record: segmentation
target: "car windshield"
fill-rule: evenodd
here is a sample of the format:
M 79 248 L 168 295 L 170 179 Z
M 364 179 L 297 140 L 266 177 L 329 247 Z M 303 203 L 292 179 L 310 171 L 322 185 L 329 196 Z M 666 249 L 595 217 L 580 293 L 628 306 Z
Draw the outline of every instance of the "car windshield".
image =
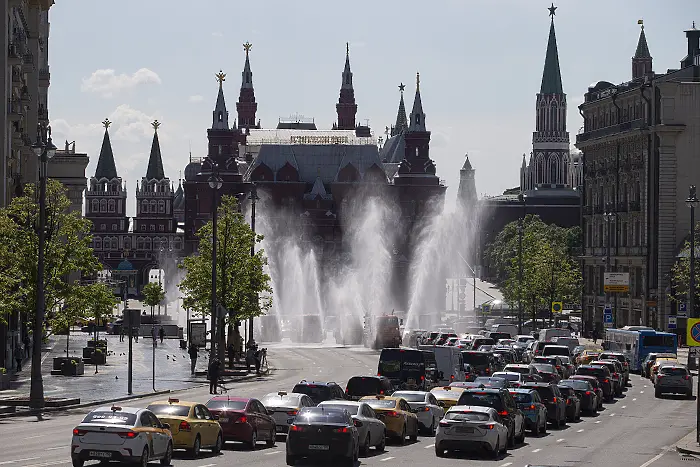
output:
M 516 393 L 511 393 L 514 399 L 517 403 L 528 403 L 532 402 L 532 395 L 529 393 L 514 392 Z
M 500 394 L 493 392 L 473 392 L 469 391 L 462 394 L 457 405 L 464 405 L 485 406 L 492 407 L 498 411 L 502 410 L 502 399 Z
M 555 369 L 553 365 L 541 363 L 537 363 L 532 365 L 537 371 L 544 372 L 555 373 Z
M 662 367 L 660 371 L 662 375 L 679 376 L 684 376 L 688 374 L 686 369 L 685 368 L 673 367 Z
M 535 388 L 534 388 L 538 393 L 543 400 L 548 401 L 553 399 L 554 395 L 553 394 L 553 390 L 549 387 L 545 387 L 539 386 Z
M 508 381 L 519 381 L 520 379 L 520 374 L 515 373 L 497 372 L 492 374 L 494 378 L 500 378 L 504 379 Z M 477 380 L 479 379 L 478 377 Z
M 95 411 L 90 413 L 83 419 L 82 423 L 97 423 L 117 425 L 122 425 L 133 426 L 136 422 L 137 419 L 136 414 L 126 413 L 115 411 Z
M 496 386 L 500 387 L 505 385 L 505 379 L 501 377 L 477 377 L 473 382 L 477 384 L 482 384 L 486 386 Z
M 445 414 L 444 418 L 445 420 L 466 421 L 488 421 L 490 418 L 489 414 L 485 413 L 478 412 L 456 411 L 450 411 Z
M 509 365 L 505 367 L 505 371 L 524 374 L 528 374 L 529 372 L 529 368 L 527 367 L 511 366 Z
M 212 399 L 205 404 L 207 408 L 215 410 L 221 410 L 225 409 L 234 410 L 244 410 L 248 402 L 244 400 L 226 400 L 224 399 L 220 400 L 216 399 Z
M 318 407 L 323 407 L 324 409 L 333 408 L 333 409 L 346 410 L 351 415 L 357 415 L 359 406 L 354 404 L 333 404 L 323 403 Z
M 577 374 L 582 375 L 594 376 L 596 377 L 605 375 L 607 368 L 602 367 L 598 368 L 584 367 L 579 367 L 576 371 Z
M 489 357 L 487 353 L 479 352 L 462 352 L 463 360 L 464 364 L 475 365 L 489 365 Z
M 393 393 L 393 397 L 400 397 L 404 399 L 408 402 L 424 402 L 425 400 L 425 396 L 424 394 L 416 393 L 410 393 L 398 391 L 398 392 Z
M 296 407 L 300 406 L 300 396 L 294 395 L 280 395 L 276 393 L 272 393 L 265 396 L 261 401 L 265 407 Z
M 330 389 L 328 386 L 324 386 L 308 384 L 301 384 L 295 386 L 292 392 L 296 393 L 305 394 L 309 396 L 314 402 L 318 402 L 330 399 Z
M 348 382 L 346 388 L 346 392 L 350 395 L 360 396 L 361 395 L 369 395 L 380 394 L 381 388 L 381 384 L 379 379 L 371 377 L 353 377 Z
M 572 388 L 575 390 L 584 391 L 589 390 L 589 386 L 587 382 L 582 381 L 570 380 L 564 380 L 560 382 L 560 386 L 567 386 Z
M 178 416 L 185 417 L 189 414 L 190 410 L 189 406 L 176 405 L 164 404 L 154 404 L 149 406 L 146 408 L 158 416 Z
M 391 399 L 369 399 L 364 401 L 374 409 L 382 409 L 395 408 L 396 404 L 396 401 Z
M 295 423 L 317 423 L 321 424 L 328 423 L 342 424 L 347 423 L 346 415 L 342 411 L 337 409 L 331 410 L 326 410 L 319 408 L 313 408 L 312 410 L 306 409 L 301 411 L 295 420 Z

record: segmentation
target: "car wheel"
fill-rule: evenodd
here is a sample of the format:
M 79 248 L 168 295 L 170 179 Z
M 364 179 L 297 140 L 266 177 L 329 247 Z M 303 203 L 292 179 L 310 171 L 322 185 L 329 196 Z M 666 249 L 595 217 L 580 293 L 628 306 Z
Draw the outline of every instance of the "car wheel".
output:
M 160 461 L 161 465 L 167 466 L 171 465 L 172 461 L 173 453 L 173 447 L 171 442 L 169 442 L 164 456 Z
M 141 456 L 139 460 L 139 463 L 140 467 L 147 467 L 149 460 L 149 450 L 147 446 L 145 446 Z
M 513 425 L 513 429 L 512 433 L 508 436 L 507 445 L 508 447 L 512 448 L 515 446 L 516 442 L 515 425 Z
M 223 437 L 221 432 L 219 432 L 216 442 L 216 443 L 212 448 L 212 453 L 217 455 L 222 451 L 223 447 Z
M 286 463 L 288 466 L 292 466 L 296 465 L 296 457 L 292 455 L 288 454 L 286 456 Z
M 73 457 L 72 459 L 72 463 L 73 467 L 83 467 L 84 463 L 84 461 L 76 457 Z
M 368 452 L 371 445 L 370 435 L 369 432 L 368 432 L 362 445 L 360 449 L 361 454 L 366 456 Z
M 521 429 L 520 434 L 516 440 L 518 444 L 521 444 L 525 442 L 525 430 L 524 421 L 522 425 L 521 423 Z
M 436 428 L 437 430 L 436 421 L 434 417 L 432 420 L 432 423 L 430 429 L 430 436 L 435 436 L 436 434 Z
M 406 426 L 404 425 L 400 436 L 399 443 L 401 445 L 405 445 L 406 443 L 406 435 L 407 429 L 406 431 Z
M 532 428 L 532 432 L 533 436 L 538 436 L 539 433 L 541 429 L 541 421 L 539 417 L 538 417 L 535 424 L 534 424 Z
M 563 414 L 563 416 L 560 422 L 560 427 L 563 427 L 567 425 L 567 418 L 565 410 Z
M 546 417 L 540 429 L 540 433 L 544 435 L 547 433 L 547 422 Z
M 656 398 L 660 398 L 662 394 L 662 393 L 659 389 L 655 389 L 655 396 Z
M 500 436 L 497 440 L 495 445 L 492 451 L 492 457 L 495 459 L 499 459 L 500 457 L 501 451 L 500 440 Z
M 413 442 L 417 441 L 418 437 L 418 430 L 419 432 L 418 424 L 416 423 L 414 432 L 410 436 L 410 440 Z
M 200 455 L 201 447 L 201 440 L 199 435 L 197 435 L 194 441 L 193 446 L 190 450 L 191 457 L 195 458 L 199 456 Z
M 560 427 L 560 419 L 558 415 L 557 415 L 553 423 L 554 427 L 554 428 L 559 429 Z
M 252 450 L 256 450 L 257 446 L 257 432 L 254 430 L 252 433 L 251 437 L 251 441 L 249 443 L 249 448 Z
M 383 433 L 383 434 L 381 438 L 380 443 L 376 445 L 375 449 L 380 452 L 382 452 L 385 450 L 386 446 L 386 433 Z
M 691 388 L 686 394 L 687 398 L 692 399 L 693 397 L 693 393 Z
M 276 430 L 273 428 L 270 432 L 268 441 L 267 439 L 266 442 L 266 446 L 269 447 L 274 447 L 276 443 Z
M 445 449 L 440 446 L 441 445 L 436 444 L 435 447 L 435 452 L 437 457 L 444 457 L 445 455 Z

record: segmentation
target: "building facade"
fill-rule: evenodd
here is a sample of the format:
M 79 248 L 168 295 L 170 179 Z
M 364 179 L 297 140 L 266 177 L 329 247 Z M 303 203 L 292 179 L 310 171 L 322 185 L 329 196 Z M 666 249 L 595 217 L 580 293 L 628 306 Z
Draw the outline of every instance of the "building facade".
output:
M 632 79 L 618 86 L 603 80 L 590 87 L 580 108 L 584 121 L 584 129 L 577 137 L 577 147 L 583 152 L 585 169 L 583 224 L 585 254 L 583 258 L 584 270 L 584 319 L 594 326 L 602 329 L 602 313 L 606 302 L 611 305 L 616 326 L 644 324 L 659 328 L 667 328 L 669 316 L 676 315 L 676 304 L 668 298 L 671 291 L 670 272 L 690 231 L 690 213 L 684 202 L 688 192 L 688 186 L 697 184 L 700 178 L 700 165 L 696 156 L 700 148 L 700 31 L 694 27 L 687 31 L 688 53 L 679 68 L 660 74 L 654 72 L 643 24 L 632 63 Z M 604 276 L 605 271 L 630 273 L 629 292 L 605 295 Z M 679 320 L 678 329 L 684 335 L 685 320 Z

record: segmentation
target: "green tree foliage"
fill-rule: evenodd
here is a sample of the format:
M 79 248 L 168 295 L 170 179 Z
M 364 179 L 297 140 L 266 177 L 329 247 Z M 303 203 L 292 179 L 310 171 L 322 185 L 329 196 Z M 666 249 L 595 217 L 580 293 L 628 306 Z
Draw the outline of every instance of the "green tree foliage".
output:
M 144 303 L 152 308 L 160 304 L 165 298 L 165 294 L 161 284 L 154 282 L 149 282 L 142 290 L 144 297 Z
M 690 278 L 690 239 L 687 238 L 677 260 L 671 269 L 671 292 L 668 296 L 673 300 L 679 302 L 684 302 L 688 301 L 688 294 Z M 700 298 L 699 290 L 700 288 L 700 263 L 697 252 L 700 248 L 700 222 L 695 226 L 695 247 L 696 251 L 695 272 L 695 300 L 696 308 Z
M 546 224 L 537 216 L 527 215 L 523 223 L 522 262 L 523 269 L 522 282 L 519 278 L 519 268 L 518 221 L 508 223 L 489 247 L 487 254 L 494 269 L 506 301 L 513 306 L 522 300 L 524 307 L 535 317 L 538 311 L 549 310 L 552 301 L 574 302 L 578 300 L 581 288 L 581 272 L 575 256 L 580 249 L 580 229 L 576 227 L 568 229 Z
M 228 319 L 229 323 L 263 314 L 269 309 L 272 304 L 270 278 L 264 271 L 267 259 L 262 249 L 256 249 L 255 255 L 251 256 L 251 246 L 261 243 L 263 236 L 253 233 L 238 208 L 236 197 L 224 196 L 218 208 L 216 271 L 217 301 L 229 311 Z M 186 275 L 179 287 L 194 312 L 206 316 L 211 314 L 211 294 L 212 222 L 210 221 L 197 232 L 199 240 L 198 255 L 190 256 L 183 261 Z
M 69 274 L 78 271 L 88 275 L 97 272 L 99 265 L 89 245 L 91 240 L 90 232 L 91 222 L 83 218 L 80 212 L 68 212 L 70 202 L 61 183 L 54 180 L 48 180 L 46 195 L 45 275 L 44 284 L 47 319 L 58 319 L 54 313 L 62 313 L 59 305 L 67 301 L 75 291 L 75 286 L 65 281 Z M 23 196 L 14 198 L 9 206 L 0 210 L 0 295 L 0 319 L 10 311 L 18 310 L 30 317 L 34 316 L 36 305 L 38 249 L 38 222 L 39 212 L 37 188 L 34 184 L 27 184 Z

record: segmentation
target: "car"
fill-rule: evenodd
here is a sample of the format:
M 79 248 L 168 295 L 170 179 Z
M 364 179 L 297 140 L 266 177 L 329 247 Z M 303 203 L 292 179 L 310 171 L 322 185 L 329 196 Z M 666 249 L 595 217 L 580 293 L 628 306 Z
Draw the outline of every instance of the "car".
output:
M 576 371 L 576 375 L 591 376 L 597 378 L 599 384 L 603 394 L 603 398 L 607 401 L 611 401 L 614 399 L 613 384 L 611 380 L 611 375 L 609 370 L 606 366 L 584 365 L 580 365 Z
M 530 364 L 536 372 L 535 374 L 541 378 L 544 382 L 556 384 L 561 378 L 560 374 L 553 365 L 546 363 L 539 363 L 535 362 Z
M 444 345 L 451 346 L 455 346 L 458 341 L 460 340 L 459 337 L 450 337 L 445 343 Z
M 203 404 L 181 401 L 176 398 L 170 398 L 166 401 L 155 402 L 146 407 L 162 422 L 168 424 L 171 428 L 174 449 L 185 449 L 195 458 L 199 456 L 201 448 L 210 449 L 215 455 L 220 452 L 223 446 L 223 435 L 221 426 L 214 415 Z
M 477 388 L 481 385 L 472 381 L 456 381 L 458 382 L 454 382 L 450 383 L 449 387 L 454 388 Z
M 500 378 L 506 380 L 508 384 L 508 387 L 512 388 L 516 388 L 525 381 L 525 375 L 515 372 L 510 372 L 505 371 L 501 372 L 496 372 L 493 374 L 493 378 Z
M 640 371 L 642 376 L 647 378 L 651 378 L 651 368 L 655 362 L 659 357 L 677 358 L 677 355 L 672 353 L 658 353 L 650 352 L 645 358 L 642 363 Z
M 566 345 L 559 345 L 551 344 L 545 346 L 542 351 L 541 356 L 563 356 L 570 357 L 570 348 Z
M 688 398 L 692 398 L 693 392 L 693 381 L 692 376 L 685 366 L 678 364 L 669 364 L 661 366 L 656 377 L 656 382 L 654 386 L 655 390 L 655 397 L 659 398 L 662 394 L 669 393 L 685 394 Z
M 531 430 L 534 436 L 546 433 L 547 421 L 547 410 L 546 406 L 542 401 L 537 391 L 529 388 L 525 389 L 518 388 L 509 390 L 512 396 L 524 416 L 527 429 Z
M 586 365 L 593 361 L 597 359 L 602 351 L 596 350 L 586 349 L 577 357 L 576 361 L 577 365 Z
M 560 360 L 561 360 L 563 365 L 566 367 L 568 375 L 570 376 L 574 374 L 575 372 L 575 367 L 572 363 L 570 357 L 564 356 L 559 356 Z
M 566 409 L 566 402 L 562 396 L 557 386 L 549 383 L 527 383 L 520 386 L 524 389 L 533 389 L 537 391 L 547 408 L 548 421 L 552 423 L 556 429 L 562 427 L 560 426 L 566 425 L 567 420 Z
M 536 374 L 535 368 L 528 364 L 509 364 L 504 367 L 503 372 L 510 372 L 519 373 L 525 375 L 529 375 Z
M 610 376 L 612 383 L 614 395 L 621 398 L 623 391 L 623 378 L 620 372 L 621 368 L 618 361 L 604 360 L 595 360 L 590 363 L 591 366 L 596 366 L 607 367 L 610 373 Z
M 215 396 L 205 404 L 212 414 L 217 416 L 223 432 L 223 442 L 232 441 L 242 442 L 247 445 L 249 449 L 255 450 L 259 440 L 265 441 L 268 447 L 274 446 L 276 441 L 276 421 L 267 411 L 264 405 L 258 399 L 228 396 Z
M 457 405 L 462 406 L 477 406 L 490 407 L 494 408 L 502 419 L 504 424 L 508 427 L 508 445 L 513 448 L 517 442 L 523 442 L 525 437 L 525 422 L 524 417 L 508 390 L 495 388 L 477 388 L 465 390 L 460 397 Z
M 505 362 L 504 366 L 508 364 L 513 364 L 518 361 L 517 357 L 516 352 L 509 348 L 504 348 L 498 347 L 493 349 L 492 348 L 492 353 L 499 356 Z
M 649 379 L 655 384 L 655 380 L 659 369 L 661 365 L 671 364 L 671 365 L 679 363 L 678 359 L 674 356 L 675 357 L 657 357 L 655 361 L 651 366 Z
M 440 386 L 431 389 L 430 393 L 435 397 L 438 402 L 438 405 L 446 409 L 456 405 L 459 398 L 466 387 L 479 387 L 473 382 L 457 382 L 449 384 L 451 386 Z
M 563 363 L 560 357 L 555 355 L 549 356 L 543 356 L 542 355 L 533 357 L 531 363 L 534 364 L 538 363 L 551 365 L 555 368 L 561 379 L 569 378 L 568 369 Z
M 307 394 L 288 393 L 285 391 L 280 391 L 276 393 L 270 393 L 264 396 L 261 401 L 267 412 L 275 421 L 277 434 L 286 434 L 290 425 L 300 410 L 305 407 L 311 407 L 316 405 Z
M 566 386 L 572 389 L 580 400 L 581 411 L 585 411 L 591 414 L 595 414 L 597 411 L 599 406 L 597 393 L 590 381 L 575 379 L 561 380 L 558 385 L 559 387 Z
M 171 465 L 173 450 L 173 442 L 169 424 L 161 423 L 151 411 L 142 408 L 122 407 L 115 405 L 96 408 L 89 412 L 73 430 L 71 445 L 71 459 L 73 467 L 82 467 L 86 461 L 92 460 L 130 462 L 145 467 L 151 460 L 160 460 L 162 465 Z
M 562 385 L 561 381 L 557 386 L 562 396 L 566 402 L 566 411 L 567 421 L 577 421 L 581 419 L 581 401 L 574 389 L 566 385 Z
M 494 372 L 494 364 L 493 357 L 487 352 L 486 352 L 476 350 L 462 351 L 462 357 L 464 365 L 469 365 L 472 374 L 476 376 L 487 376 Z
M 345 400 L 346 398 L 342 389 L 336 382 L 323 382 L 302 380 L 294 386 L 291 392 L 296 393 L 305 394 L 309 396 L 315 404 L 328 400 Z
M 437 457 L 443 457 L 447 450 L 458 451 L 475 448 L 484 448 L 492 454 L 494 458 L 498 458 L 507 451 L 508 435 L 509 431 L 502 418 L 494 408 L 482 406 L 460 406 L 450 408 L 439 425 L 435 438 L 435 452 Z
M 472 341 L 471 351 L 472 350 L 478 350 L 481 346 L 486 345 L 495 345 L 495 341 L 493 339 L 486 337 L 481 336 L 476 338 Z
M 629 383 L 630 367 L 630 363 L 629 359 L 626 355 L 621 352 L 614 352 L 606 351 L 601 353 L 598 359 L 601 360 L 617 360 L 621 363 L 623 370 L 623 374 L 624 384 L 626 387 Z
M 599 381 L 595 376 L 579 375 L 573 375 L 567 380 L 582 381 L 588 382 L 593 389 L 596 396 L 596 404 L 597 402 L 596 410 L 603 410 L 604 393 L 601 385 Z
M 416 415 L 421 429 L 431 436 L 434 434 L 440 420 L 443 418 L 445 411 L 436 398 L 432 393 L 423 391 L 398 391 L 393 394 L 394 397 L 400 397 L 406 400 Z
M 531 357 L 533 358 L 537 356 L 541 356 L 542 354 L 543 349 L 548 345 L 556 345 L 556 343 L 552 341 L 538 340 L 532 344 L 531 351 Z
M 479 377 L 474 380 L 474 384 L 475 383 L 480 386 L 487 387 L 508 388 L 510 387 L 509 380 L 499 377 L 495 377 L 491 376 L 489 377 Z
M 352 418 L 348 411 L 344 409 L 316 407 L 306 407 L 301 410 L 290 427 L 286 443 L 286 464 L 293 467 L 301 458 L 324 459 L 341 458 L 346 465 L 354 465 L 359 459 L 359 438 L 358 431 Z
M 323 402 L 317 407 L 342 409 L 346 410 L 350 415 L 358 432 L 360 451 L 361 455 L 367 455 L 371 447 L 375 447 L 378 452 L 384 451 L 386 446 L 386 425 L 378 417 L 375 411 L 366 402 L 344 401 L 336 400 Z
M 420 428 L 416 414 L 412 411 L 410 406 L 405 399 L 391 396 L 367 396 L 361 399 L 361 402 L 366 402 L 375 412 L 379 420 L 383 421 L 386 426 L 386 431 L 388 435 L 394 438 L 401 444 L 405 444 L 407 435 L 412 442 L 417 440 Z
M 345 392 L 345 396 L 348 400 L 357 401 L 365 396 L 376 395 L 391 395 L 394 391 L 394 387 L 390 379 L 385 376 L 353 376 L 347 381 Z

